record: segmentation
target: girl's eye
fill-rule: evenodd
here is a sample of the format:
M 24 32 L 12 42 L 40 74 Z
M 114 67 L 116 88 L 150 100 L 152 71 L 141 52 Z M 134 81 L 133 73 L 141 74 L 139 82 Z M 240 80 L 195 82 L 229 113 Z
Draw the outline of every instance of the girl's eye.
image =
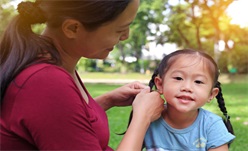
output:
M 175 80 L 184 80 L 180 77 L 174 77 Z
M 202 81 L 198 80 L 196 80 L 195 83 L 200 84 L 204 84 Z

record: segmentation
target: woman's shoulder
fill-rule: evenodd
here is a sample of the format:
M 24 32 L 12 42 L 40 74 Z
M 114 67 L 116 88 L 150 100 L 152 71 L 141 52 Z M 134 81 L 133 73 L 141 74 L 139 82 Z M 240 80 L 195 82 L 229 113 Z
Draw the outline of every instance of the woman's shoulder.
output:
M 23 70 L 20 74 L 22 75 L 31 76 L 35 74 L 63 74 L 69 75 L 69 74 L 66 70 L 61 67 L 57 65 L 46 63 L 36 63 L 38 64 L 34 64 L 29 66 Z
M 56 65 L 45 63 L 37 63 L 39 64 L 34 64 L 29 66 L 19 73 L 19 75 L 17 75 L 15 79 L 15 83 L 18 85 L 22 85 L 26 82 L 31 79 L 37 79 L 43 81 L 43 82 L 49 80 L 56 80 L 54 81 L 61 80 L 59 79 L 65 80 L 65 77 L 70 78 L 71 78 L 68 72 L 62 68 Z
M 70 104 L 70 103 L 74 97 L 76 101 L 81 101 L 81 96 L 79 91 L 73 79 L 67 71 L 61 67 L 55 65 L 44 63 L 40 63 L 38 64 L 34 64 L 28 67 L 21 72 L 12 82 L 9 87 L 9 91 L 6 92 L 9 94 L 16 95 L 19 100 L 31 100 L 34 102 L 39 102 L 39 101 L 52 103 L 56 105 L 57 102 L 60 102 L 62 104 Z

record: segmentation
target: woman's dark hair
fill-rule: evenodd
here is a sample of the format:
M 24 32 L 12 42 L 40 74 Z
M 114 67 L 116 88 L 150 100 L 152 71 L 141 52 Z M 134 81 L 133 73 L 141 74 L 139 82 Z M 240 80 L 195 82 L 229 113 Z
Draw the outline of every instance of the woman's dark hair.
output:
M 125 9 L 132 0 L 38 0 L 35 2 L 39 3 L 39 6 L 43 11 L 46 15 L 47 19 L 47 25 L 50 27 L 59 27 L 64 20 L 68 18 L 74 19 L 77 20 L 82 23 L 87 30 L 91 31 L 96 29 L 102 25 L 111 21 L 112 21 L 118 17 Z
M 213 58 L 207 54 L 201 51 L 198 51 L 190 49 L 185 49 L 181 50 L 178 50 L 170 54 L 165 56 L 160 63 L 156 70 L 155 70 L 149 83 L 149 86 L 152 90 L 155 85 L 155 89 L 157 89 L 154 81 L 155 77 L 159 76 L 160 77 L 162 78 L 169 69 L 173 63 L 174 62 L 178 59 L 178 56 L 183 55 L 197 55 L 207 59 L 209 63 L 210 71 L 214 76 L 213 80 L 214 78 L 213 86 L 219 89 L 219 91 L 216 97 L 219 107 L 224 116 L 223 119 L 224 123 L 231 134 L 235 134 L 234 133 L 230 120 L 230 116 L 227 113 L 224 100 L 222 93 L 221 84 L 218 80 L 219 74 L 219 70 L 217 65 Z
M 118 17 L 125 9 L 132 0 L 62 0 L 36 0 L 36 2 L 21 2 L 18 6 L 19 15 L 15 16 L 5 31 L 5 32 L 0 43 L 0 73 L 1 101 L 8 86 L 21 71 L 32 64 L 40 62 L 45 62 L 60 65 L 61 63 L 60 56 L 52 42 L 52 40 L 47 37 L 40 35 L 34 33 L 31 28 L 31 24 L 43 23 L 47 23 L 47 26 L 51 28 L 56 28 L 60 27 L 64 20 L 69 18 L 77 20 L 82 23 L 87 30 L 92 31 L 104 24 L 112 21 Z M 50 56 L 48 60 L 48 56 Z

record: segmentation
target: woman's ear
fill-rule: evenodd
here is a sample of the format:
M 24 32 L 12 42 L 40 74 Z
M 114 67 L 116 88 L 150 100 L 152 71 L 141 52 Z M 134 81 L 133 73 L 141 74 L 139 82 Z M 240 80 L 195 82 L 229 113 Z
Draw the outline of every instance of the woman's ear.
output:
M 157 88 L 157 90 L 161 95 L 163 92 L 163 82 L 161 78 L 157 76 L 156 78 L 155 76 L 154 82 Z
M 210 94 L 208 102 L 211 102 L 212 99 L 216 97 L 219 92 L 219 89 L 217 88 L 213 88 Z
M 78 20 L 71 19 L 67 19 L 63 22 L 62 26 L 62 30 L 65 36 L 68 38 L 72 39 L 77 37 L 77 34 L 79 31 L 80 22 L 76 21 Z

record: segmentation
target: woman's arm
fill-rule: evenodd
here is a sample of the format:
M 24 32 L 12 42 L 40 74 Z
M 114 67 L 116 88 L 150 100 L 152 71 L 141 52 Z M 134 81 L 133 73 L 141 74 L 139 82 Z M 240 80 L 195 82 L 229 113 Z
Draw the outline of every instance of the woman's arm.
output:
M 138 94 L 133 103 L 133 117 L 131 122 L 122 140 L 117 149 L 117 151 L 137 151 L 142 149 L 143 140 L 147 130 L 151 122 L 159 118 L 164 107 L 163 106 L 164 102 L 161 98 L 158 92 L 150 92 L 150 89 L 143 89 L 142 92 Z
M 133 116 L 132 120 L 123 138 L 116 151 L 141 151 L 144 138 L 147 130 L 150 124 L 150 121 L 145 117 L 141 117 Z
M 159 118 L 164 107 L 164 100 L 160 96 L 159 92 L 150 92 L 150 88 L 138 82 L 135 82 L 128 84 L 107 93 L 95 98 L 96 101 L 105 111 L 114 106 L 126 106 L 132 104 L 133 108 L 133 115 L 132 120 L 122 140 L 117 149 L 117 151 L 134 151 L 141 150 L 145 134 L 151 122 Z

